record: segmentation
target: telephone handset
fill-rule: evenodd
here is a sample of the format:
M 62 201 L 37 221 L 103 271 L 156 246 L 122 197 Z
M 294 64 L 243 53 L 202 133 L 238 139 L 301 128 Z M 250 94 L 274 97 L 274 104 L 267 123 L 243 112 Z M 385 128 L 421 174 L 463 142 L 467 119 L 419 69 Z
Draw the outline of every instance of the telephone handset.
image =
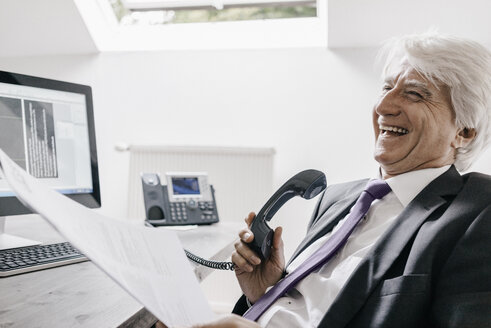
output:
M 325 189 L 327 184 L 325 174 L 319 171 L 310 169 L 301 172 L 292 177 L 277 190 L 261 209 L 254 219 L 250 228 L 254 235 L 254 239 L 250 245 L 253 250 L 263 259 L 268 259 L 271 253 L 272 242 L 274 232 L 267 224 L 275 214 L 287 201 L 296 196 L 300 196 L 305 199 L 310 199 L 316 196 Z

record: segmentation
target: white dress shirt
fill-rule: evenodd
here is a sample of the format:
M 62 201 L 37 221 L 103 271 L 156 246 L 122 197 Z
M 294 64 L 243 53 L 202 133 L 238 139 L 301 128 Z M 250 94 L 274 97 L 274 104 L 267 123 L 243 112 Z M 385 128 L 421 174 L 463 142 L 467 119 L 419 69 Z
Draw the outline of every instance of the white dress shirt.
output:
M 263 327 L 271 328 L 276 327 L 282 328 L 287 327 L 316 327 L 333 302 L 353 271 L 372 247 L 409 203 L 432 181 L 447 170 L 451 166 L 446 166 L 439 168 L 433 168 L 414 171 L 399 175 L 386 180 L 392 191 L 380 200 L 374 200 L 366 216 L 357 226 L 348 239 L 346 243 L 330 261 L 308 275 L 284 296 L 280 298 L 258 319 L 258 323 Z M 287 271 L 291 272 L 301 264 L 329 238 L 331 234 L 330 232 L 316 241 L 305 250 L 287 267 Z M 345 222 L 346 216 L 333 228 L 334 232 Z

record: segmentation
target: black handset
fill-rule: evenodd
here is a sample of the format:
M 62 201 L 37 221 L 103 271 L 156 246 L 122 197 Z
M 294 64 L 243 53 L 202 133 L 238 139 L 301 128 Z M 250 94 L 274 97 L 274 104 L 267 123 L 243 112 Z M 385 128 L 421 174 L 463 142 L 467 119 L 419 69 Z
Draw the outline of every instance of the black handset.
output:
M 268 226 L 266 222 L 271 220 L 274 215 L 287 201 L 296 196 L 300 196 L 306 199 L 310 199 L 316 196 L 326 188 L 327 184 L 325 174 L 315 169 L 309 169 L 301 172 L 292 177 L 277 190 L 261 209 L 254 219 L 250 228 L 254 235 L 254 239 L 250 245 L 253 250 L 263 259 L 268 259 L 271 253 L 273 237 L 273 230 Z

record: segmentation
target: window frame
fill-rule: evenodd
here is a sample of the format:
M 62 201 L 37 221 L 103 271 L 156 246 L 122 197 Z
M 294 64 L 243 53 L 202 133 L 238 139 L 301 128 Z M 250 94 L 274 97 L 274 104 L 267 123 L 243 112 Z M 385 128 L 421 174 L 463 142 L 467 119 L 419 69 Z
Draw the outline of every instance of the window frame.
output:
M 161 10 L 170 10 L 210 8 L 222 9 L 224 8 L 260 6 L 266 6 L 276 4 L 285 4 L 296 5 L 316 2 L 316 0 L 121 0 L 122 4 L 129 10 L 134 11 Z
M 171 50 L 212 50 L 255 49 L 298 48 L 314 48 L 318 47 L 327 48 L 327 0 L 317 0 L 317 17 L 238 21 L 170 24 L 147 26 L 122 26 L 118 22 L 108 0 L 75 0 L 78 7 L 97 46 L 100 51 L 148 51 Z

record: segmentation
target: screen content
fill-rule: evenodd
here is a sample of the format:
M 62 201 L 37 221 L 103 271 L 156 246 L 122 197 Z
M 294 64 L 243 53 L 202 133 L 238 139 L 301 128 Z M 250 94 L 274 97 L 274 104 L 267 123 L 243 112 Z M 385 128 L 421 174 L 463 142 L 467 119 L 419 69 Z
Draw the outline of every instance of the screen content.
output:
M 172 180 L 173 190 L 173 194 L 176 195 L 196 195 L 200 194 L 199 184 L 198 182 L 198 178 L 178 177 L 173 177 Z
M 0 83 L 0 148 L 31 175 L 39 179 L 56 190 L 64 194 L 81 193 L 89 193 L 93 191 L 88 127 L 85 96 L 82 94 L 10 84 Z M 0 197 L 14 196 L 6 182 L 0 178 Z

